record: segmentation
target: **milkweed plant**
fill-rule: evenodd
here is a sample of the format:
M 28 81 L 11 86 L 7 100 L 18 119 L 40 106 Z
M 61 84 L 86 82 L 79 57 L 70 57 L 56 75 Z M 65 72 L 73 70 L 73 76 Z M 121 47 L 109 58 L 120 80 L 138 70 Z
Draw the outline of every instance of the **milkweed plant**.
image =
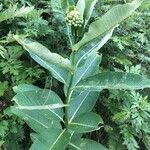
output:
M 140 75 L 132 73 L 122 72 L 102 71 L 99 67 L 103 56 L 97 52 L 111 37 L 114 30 L 122 21 L 130 16 L 141 4 L 143 0 L 134 0 L 130 3 L 115 6 L 91 23 L 90 19 L 95 5 L 96 5 L 97 0 L 80 0 L 76 3 L 71 0 L 51 0 L 51 4 L 54 16 L 59 20 L 64 27 L 68 41 L 71 50 L 68 58 L 63 57 L 57 53 L 53 53 L 47 48 L 41 44 L 28 38 L 24 38 L 20 35 L 14 35 L 13 37 L 30 55 L 34 60 L 49 71 L 54 78 L 63 83 L 64 87 L 62 90 L 64 91 L 65 98 L 60 98 L 55 92 L 48 89 L 42 89 L 36 86 L 27 84 L 22 84 L 14 87 L 14 91 L 16 94 L 13 99 L 15 101 L 15 105 L 11 107 L 11 112 L 25 120 L 32 130 L 31 137 L 33 143 L 30 148 L 30 150 L 107 150 L 107 148 L 98 142 L 85 138 L 82 135 L 86 133 L 98 130 L 104 126 L 104 122 L 101 116 L 92 111 L 93 108 L 99 96 L 100 91 L 104 89 L 115 89 L 136 90 L 150 87 L 150 79 Z

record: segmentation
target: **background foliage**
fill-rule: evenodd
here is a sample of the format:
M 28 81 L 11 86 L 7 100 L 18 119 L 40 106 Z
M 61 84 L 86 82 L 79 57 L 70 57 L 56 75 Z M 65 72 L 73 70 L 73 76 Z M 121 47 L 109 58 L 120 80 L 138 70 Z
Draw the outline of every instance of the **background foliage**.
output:
M 0 1 L 0 13 L 9 8 L 11 15 L 13 12 L 12 6 L 19 8 L 23 5 L 30 6 L 34 5 L 35 6 L 34 10 L 30 13 L 18 18 L 13 18 L 0 22 L 0 103 L 0 143 L 1 149 L 20 150 L 28 150 L 31 143 L 30 136 L 31 129 L 22 121 L 9 112 L 9 107 L 14 104 L 11 100 L 14 95 L 12 88 L 14 86 L 21 83 L 33 83 L 33 84 L 43 88 L 51 88 L 56 91 L 57 90 L 62 97 L 62 91 L 58 90 L 63 86 L 50 76 L 50 74 L 31 59 L 25 51 L 16 43 L 12 40 L 11 33 L 18 33 L 36 40 L 49 48 L 52 52 L 57 52 L 63 56 L 68 55 L 69 51 L 68 41 L 67 41 L 63 25 L 58 22 L 53 16 L 53 14 L 49 0 L 36 1 L 32 0 L 6 0 L 4 1 Z M 120 91 L 106 90 L 102 92 L 94 110 L 95 111 L 102 115 L 105 123 L 104 127 L 98 131 L 91 134 L 84 135 L 102 143 L 113 150 L 123 150 L 150 149 L 150 112 L 149 91 L 145 89 L 141 91 Z M 150 60 L 150 38 L 149 20 L 150 12 L 150 4 L 147 0 L 134 14 L 133 16 L 129 18 L 117 28 L 112 38 L 103 48 L 100 52 L 103 56 L 101 67 L 102 70 L 122 71 L 131 72 L 144 75 L 150 78 L 150 70 L 149 66 Z M 98 2 L 92 17 L 94 21 L 98 15 L 101 15 L 114 5 L 127 2 L 123 0 L 119 1 L 104 0 Z

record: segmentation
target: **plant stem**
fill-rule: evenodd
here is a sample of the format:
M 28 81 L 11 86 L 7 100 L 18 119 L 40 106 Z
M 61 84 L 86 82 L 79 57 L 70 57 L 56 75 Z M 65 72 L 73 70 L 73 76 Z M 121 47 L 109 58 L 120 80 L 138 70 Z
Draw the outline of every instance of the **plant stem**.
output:
M 65 107 L 65 127 L 67 131 L 68 129 L 68 124 L 69 120 L 68 119 L 68 109 L 69 108 Z M 65 104 L 68 104 L 69 99 L 70 101 L 70 97 L 71 91 L 69 86 L 67 89 L 67 94 L 65 102 Z M 70 81 L 70 83 L 71 83 L 71 82 Z
M 67 89 L 66 96 L 67 94 L 65 101 L 66 106 L 70 100 L 72 92 L 71 86 L 72 84 L 74 73 L 73 71 L 70 75 L 69 84 L 67 88 Z M 69 123 L 68 116 L 68 107 L 65 107 L 65 127 L 67 131 L 68 129 L 68 121 Z M 74 65 L 75 52 L 73 50 L 72 55 L 72 61 L 71 62 L 73 67 Z

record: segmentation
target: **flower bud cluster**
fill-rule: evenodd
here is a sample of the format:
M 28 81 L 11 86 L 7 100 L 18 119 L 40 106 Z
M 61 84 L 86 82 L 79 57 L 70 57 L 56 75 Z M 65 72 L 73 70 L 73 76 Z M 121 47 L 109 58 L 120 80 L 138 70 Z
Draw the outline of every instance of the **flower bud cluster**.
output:
M 77 27 L 81 27 L 83 24 L 83 18 L 80 14 L 76 9 L 75 7 L 73 10 L 67 12 L 66 18 L 65 18 L 69 25 L 72 26 Z

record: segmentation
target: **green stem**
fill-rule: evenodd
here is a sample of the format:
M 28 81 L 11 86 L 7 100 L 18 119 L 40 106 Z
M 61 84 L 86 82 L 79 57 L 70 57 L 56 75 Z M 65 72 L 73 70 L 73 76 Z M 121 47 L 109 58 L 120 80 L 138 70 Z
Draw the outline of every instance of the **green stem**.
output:
M 68 124 L 69 120 L 68 119 L 68 109 L 69 108 L 65 107 L 65 127 L 67 131 L 68 129 Z M 67 92 L 66 101 L 65 99 L 65 104 L 68 104 L 69 99 L 70 101 L 70 96 L 71 92 L 70 87 L 68 87 Z M 71 82 L 70 81 L 70 83 L 71 83 Z
M 69 102 L 71 97 L 72 91 L 71 87 L 73 79 L 74 73 L 73 71 L 70 76 L 69 82 L 69 86 L 68 84 L 66 95 L 67 95 L 65 100 L 65 104 L 68 105 Z M 69 123 L 68 116 L 68 107 L 65 107 L 65 127 L 67 131 L 68 129 L 68 121 Z M 74 67 L 74 64 L 75 52 L 72 52 L 72 62 L 71 62 Z

